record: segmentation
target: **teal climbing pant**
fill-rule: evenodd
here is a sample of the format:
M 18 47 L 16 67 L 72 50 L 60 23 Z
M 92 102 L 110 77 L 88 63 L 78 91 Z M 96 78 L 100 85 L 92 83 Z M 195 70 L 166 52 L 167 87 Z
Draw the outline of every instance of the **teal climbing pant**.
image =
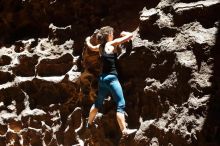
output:
M 118 79 L 117 75 L 113 74 L 104 74 L 106 73 L 99 75 L 98 90 L 98 97 L 94 104 L 97 109 L 100 109 L 102 107 L 104 99 L 109 95 L 111 94 L 113 98 L 116 103 L 117 107 L 117 112 L 119 112 L 124 113 L 125 109 L 125 101 L 121 85 Z

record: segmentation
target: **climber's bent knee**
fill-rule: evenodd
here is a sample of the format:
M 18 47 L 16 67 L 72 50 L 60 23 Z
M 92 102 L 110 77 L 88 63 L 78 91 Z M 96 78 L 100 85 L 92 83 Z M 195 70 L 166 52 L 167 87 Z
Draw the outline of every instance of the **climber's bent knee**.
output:
M 124 114 L 125 112 L 125 105 L 121 105 L 123 106 L 118 106 L 117 108 L 117 112 Z

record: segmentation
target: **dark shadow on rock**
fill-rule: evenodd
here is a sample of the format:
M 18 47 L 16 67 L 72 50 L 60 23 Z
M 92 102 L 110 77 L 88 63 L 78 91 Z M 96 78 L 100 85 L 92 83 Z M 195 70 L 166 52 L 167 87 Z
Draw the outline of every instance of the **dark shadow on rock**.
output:
M 41 109 L 45 106 L 46 107 L 50 105 L 50 104 L 54 104 L 63 103 L 67 100 L 71 93 L 68 93 L 65 89 L 65 87 L 61 84 L 63 83 L 58 83 L 58 84 L 51 82 L 38 79 L 33 79 L 33 81 L 27 81 L 20 84 L 20 86 L 29 96 L 30 108 L 32 109 L 36 108 L 36 107 Z
M 0 90 L 0 101 L 2 101 L 3 102 L 5 107 L 6 107 L 11 104 L 12 104 L 13 99 L 15 102 L 16 100 L 16 106 L 15 104 L 17 111 L 17 112 L 19 115 L 21 111 L 25 108 L 24 103 L 25 94 L 23 92 L 19 87 L 8 87 L 10 88 Z
M 147 9 L 156 7 L 160 1 L 161 0 L 152 0 L 154 1 L 150 0 L 146 0 L 146 7 Z
M 148 72 L 151 66 L 152 62 L 152 60 L 154 60 L 156 59 L 152 51 L 151 53 L 151 48 L 147 48 L 143 46 L 141 47 L 135 48 L 135 50 L 133 50 L 132 55 L 127 53 L 122 56 L 121 57 L 118 64 L 119 78 L 124 81 L 126 81 L 130 79 L 131 78 L 137 78 L 135 77 L 142 78 L 144 81 L 147 76 L 148 76 Z
M 184 2 L 184 3 L 191 3 L 191 2 L 196 2 L 200 0 L 181 0 L 181 2 Z M 180 0 L 179 0 L 180 1 Z
M 8 72 L 4 72 L 0 71 L 0 84 L 2 84 L 13 81 L 15 77 L 15 75 L 13 75 Z
M 6 145 L 6 137 L 0 137 L 0 144 L 3 145 L 1 146 Z
M 204 26 L 202 27 L 208 28 L 212 27 L 217 20 L 219 19 L 219 15 L 218 11 L 220 7 L 220 3 L 214 3 L 210 5 L 207 6 L 203 4 L 191 3 L 193 4 L 188 4 L 184 5 L 184 4 L 174 8 L 174 24 L 177 26 L 181 26 L 181 25 L 195 21 L 201 22 L 200 23 Z M 208 3 L 210 1 L 204 1 Z
M 10 57 L 6 55 L 2 55 L 0 58 L 0 66 L 10 65 L 9 64 L 11 63 L 12 59 L 11 57 L 10 59 Z
M 67 54 L 64 55 L 56 59 L 45 59 L 41 60 L 39 64 L 37 66 L 37 74 L 40 76 L 59 76 L 64 75 L 72 68 L 73 64 L 73 59 L 72 55 L 71 55 L 67 53 Z
M 89 35 L 97 28 L 107 25 L 113 26 L 116 30 L 118 34 L 123 30 L 133 31 L 137 27 L 138 23 L 138 14 L 141 9 L 145 6 L 149 7 L 155 7 L 159 2 L 159 0 L 154 1 L 148 0 L 147 2 L 142 0 L 138 1 L 116 0 L 102 1 L 104 0 L 90 0 L 84 1 L 80 0 L 70 1 L 72 0 L 60 1 L 42 1 L 41 3 L 33 1 L 8 0 L 7 2 L 3 1 L 0 1 L 0 12 L 3 14 L 0 19 L 0 41 L 7 44 L 13 44 L 18 40 L 24 40 L 32 38 L 46 38 L 51 31 L 49 27 L 51 23 L 58 27 L 62 27 L 71 26 L 71 30 L 67 29 L 63 31 L 57 30 L 56 32 L 60 39 L 55 41 L 59 44 L 63 42 L 67 39 L 71 39 L 74 40 L 74 51 L 76 55 L 81 55 L 84 43 L 84 39 Z M 65 37 L 60 37 L 60 34 Z
M 176 56 L 172 53 L 161 52 L 157 57 L 153 63 L 155 65 L 151 66 L 151 67 L 149 71 L 149 76 L 147 77 L 151 77 L 154 78 L 158 80 L 162 83 L 167 79 L 170 74 L 174 71 L 173 66 L 175 57 Z
M 12 42 L 14 42 L 20 39 L 24 39 L 25 41 L 25 39 L 34 38 L 46 37 L 48 33 L 48 29 L 47 25 L 46 27 L 42 25 L 38 25 L 33 22 L 30 23 L 23 26 L 19 27 L 16 29 L 14 31 L 8 39 L 9 40 Z
M 174 102 L 178 104 L 179 105 L 180 105 L 188 100 L 191 90 L 190 89 L 190 84 L 189 86 L 188 82 L 191 78 L 192 70 L 189 68 L 185 68 L 182 66 L 181 68 L 180 66 L 178 70 L 177 68 L 177 79 L 178 85 L 176 91 L 177 89 L 176 93 L 177 93 L 176 97 L 178 97 L 178 99 L 174 99 Z
M 201 133 L 201 137 L 199 137 L 199 141 L 200 141 L 208 145 L 220 145 L 220 115 L 219 117 L 220 111 L 220 49 L 219 51 L 220 45 L 220 24 L 218 27 L 218 32 L 216 36 L 216 43 L 214 47 L 212 49 L 212 55 L 214 58 L 214 71 L 212 79 L 211 77 L 213 91 L 212 92 L 208 106 L 208 114 L 206 118 L 206 121 L 203 127 L 203 129 Z M 215 12 L 219 14 L 219 11 L 217 11 Z
M 38 62 L 38 60 L 39 56 L 37 55 L 32 56 L 34 57 L 29 57 L 25 55 L 22 55 L 18 57 L 19 61 L 19 64 L 18 64 L 12 69 L 14 74 L 18 76 L 28 77 L 29 76 L 34 76 L 35 74 L 35 66 Z
M 161 38 L 165 36 L 168 37 L 174 37 L 179 31 L 177 28 L 169 26 L 159 26 L 158 22 L 158 19 L 163 19 L 161 15 L 160 15 L 156 9 L 153 8 L 148 10 L 146 9 L 142 10 L 140 18 L 141 22 L 140 20 L 139 29 L 140 37 L 142 40 L 146 40 L 155 42 L 155 43 L 159 42 Z

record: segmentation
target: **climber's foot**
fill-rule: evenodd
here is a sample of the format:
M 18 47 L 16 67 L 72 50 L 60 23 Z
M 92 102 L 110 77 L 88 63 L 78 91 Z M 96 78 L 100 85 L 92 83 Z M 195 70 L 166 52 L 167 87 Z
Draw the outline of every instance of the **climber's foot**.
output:
M 137 131 L 137 129 L 129 129 L 127 128 L 123 130 L 122 133 L 123 138 L 124 137 L 128 137 L 128 136 L 136 133 Z
M 122 136 L 119 142 L 119 146 L 126 146 L 127 144 L 126 145 L 126 140 L 127 140 L 129 136 L 134 135 L 137 131 L 137 129 L 129 129 L 127 128 L 122 131 Z

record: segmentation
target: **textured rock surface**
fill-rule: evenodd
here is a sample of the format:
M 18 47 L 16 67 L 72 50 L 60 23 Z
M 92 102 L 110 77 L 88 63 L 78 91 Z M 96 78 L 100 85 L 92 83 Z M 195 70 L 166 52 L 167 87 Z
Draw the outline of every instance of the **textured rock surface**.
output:
M 219 115 L 220 107 L 219 92 L 220 80 L 219 61 L 220 57 L 219 18 L 220 2 L 216 0 L 197 1 L 193 0 L 171 0 L 137 1 L 133 2 L 124 0 L 120 1 L 115 0 L 103 1 L 99 0 L 53 1 L 35 1 L 1 0 L 0 5 L 0 117 L 0 145 L 21 146 L 64 146 L 79 145 L 110 146 L 119 145 L 146 146 L 171 145 L 175 146 L 186 145 L 220 145 L 220 122 Z M 105 100 L 104 107 L 97 116 L 95 120 L 96 125 L 92 127 L 90 133 L 85 129 L 85 122 L 91 105 L 97 97 L 97 77 L 100 71 L 99 55 L 95 52 L 91 52 L 83 43 L 86 36 L 91 34 L 97 28 L 104 25 L 110 25 L 114 27 L 116 37 L 121 30 L 135 31 L 132 41 L 121 46 L 123 51 L 119 58 L 119 75 L 126 99 L 126 111 L 128 115 L 127 120 L 129 127 L 138 129 L 137 133 L 124 140 L 120 140 L 121 134 L 115 118 L 115 106 L 110 96 Z M 93 44 L 97 43 L 93 40 Z

